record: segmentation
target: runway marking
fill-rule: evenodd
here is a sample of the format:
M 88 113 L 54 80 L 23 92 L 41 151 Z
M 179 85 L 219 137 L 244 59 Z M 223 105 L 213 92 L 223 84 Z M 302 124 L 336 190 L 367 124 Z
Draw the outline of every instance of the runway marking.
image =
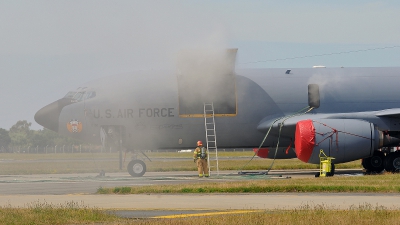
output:
M 153 218 L 182 218 L 189 217 L 208 216 L 222 215 L 231 214 L 238 214 L 249 213 L 260 212 L 264 210 L 237 210 L 235 211 L 230 211 L 214 212 L 204 213 L 186 214 L 182 214 L 170 215 L 162 216 L 150 217 Z

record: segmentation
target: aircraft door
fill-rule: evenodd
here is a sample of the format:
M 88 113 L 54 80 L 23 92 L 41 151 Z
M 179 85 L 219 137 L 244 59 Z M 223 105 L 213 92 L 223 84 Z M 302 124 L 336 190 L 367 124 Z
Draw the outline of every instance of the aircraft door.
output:
M 179 103 L 179 117 L 203 117 L 204 109 L 204 103 L 213 103 L 214 107 L 215 116 L 236 116 L 237 110 L 235 72 L 234 71 L 237 49 L 230 49 L 225 51 L 215 52 L 186 51 L 182 53 L 178 65 L 177 79 L 178 83 Z

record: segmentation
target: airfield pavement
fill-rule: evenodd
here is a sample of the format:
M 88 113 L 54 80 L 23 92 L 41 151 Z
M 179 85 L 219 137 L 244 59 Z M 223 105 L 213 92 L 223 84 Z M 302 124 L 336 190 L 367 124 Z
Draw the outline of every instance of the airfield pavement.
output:
M 218 182 L 232 181 L 237 176 L 237 172 L 229 171 L 222 171 L 219 177 L 208 179 L 200 179 L 196 177 L 195 172 L 147 172 L 144 177 L 133 178 L 124 172 L 107 174 L 103 177 L 99 177 L 95 174 L 62 174 L 40 175 L 6 175 L 0 176 L 0 200 L 2 206 L 21 207 L 27 207 L 34 202 L 45 202 L 57 205 L 72 201 L 91 207 L 95 207 L 107 210 L 111 210 L 121 216 L 128 217 L 155 217 L 173 215 L 206 215 L 235 210 L 255 210 L 292 209 L 307 205 L 318 205 L 331 206 L 337 208 L 345 208 L 367 204 L 383 206 L 388 208 L 399 207 L 400 197 L 396 194 L 324 193 L 289 193 L 235 194 L 150 194 L 128 195 L 112 195 L 94 194 L 99 187 L 133 186 L 188 183 L 205 182 L 209 181 Z M 275 179 L 295 179 L 299 177 L 313 177 L 317 170 L 293 170 L 291 171 L 275 171 L 269 174 Z M 338 170 L 338 174 L 349 175 L 360 175 L 362 170 Z

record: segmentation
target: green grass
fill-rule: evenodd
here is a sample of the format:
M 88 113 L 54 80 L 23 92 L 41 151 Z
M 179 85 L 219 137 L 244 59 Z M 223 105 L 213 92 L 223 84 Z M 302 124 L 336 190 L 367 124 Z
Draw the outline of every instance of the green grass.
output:
M 0 224 L 80 224 L 112 222 L 119 221 L 120 219 L 113 215 L 107 214 L 103 211 L 96 208 L 91 208 L 75 202 L 69 202 L 62 205 L 55 205 L 44 202 L 45 203 L 36 202 L 31 204 L 26 208 L 14 208 L 6 206 L 0 208 Z
M 134 219 L 119 218 L 111 214 L 95 208 L 91 208 L 72 202 L 61 205 L 53 205 L 46 203 L 40 203 L 36 202 L 25 208 L 20 208 L 0 207 L 0 218 L 1 224 L 93 224 L 135 224 L 142 225 L 147 224 L 160 225 L 179 224 L 183 225 L 196 224 L 201 225 L 206 224 L 223 225 L 227 224 L 231 225 L 242 224 L 301 224 L 314 225 L 325 224 L 329 225 L 334 224 L 342 225 L 381 224 L 386 225 L 399 224 L 400 218 L 400 210 L 397 208 L 387 208 L 377 205 L 365 204 L 356 206 L 352 206 L 347 209 L 339 209 L 331 206 L 323 205 L 312 205 L 306 204 L 294 209 L 286 210 L 279 209 L 273 210 L 257 210 L 253 212 L 232 214 L 226 214 L 210 216 L 175 218 L 171 219 L 163 218 L 154 219 L 154 218 Z M 175 213 L 180 216 L 180 210 Z
M 256 225 L 261 224 L 281 224 L 318 225 L 322 224 L 333 225 L 348 225 L 371 224 L 382 224 L 384 225 L 399 224 L 400 214 L 400 210 L 389 210 L 383 207 L 367 205 L 355 206 L 345 210 L 334 209 L 323 205 L 314 205 L 316 206 L 305 205 L 305 206 L 292 210 L 280 210 L 266 211 L 251 213 L 225 215 L 196 218 L 196 217 L 191 218 L 146 220 L 136 221 L 135 224 L 151 224 L 156 225 L 167 224 L 178 224 L 182 225 L 191 224 L 196 224 L 200 225 L 207 224 L 223 225 L 227 224 L 232 225 L 241 224 L 252 224 Z
M 339 176 L 320 178 L 277 179 L 269 179 L 265 176 L 265 180 L 238 181 L 216 182 L 199 183 L 191 184 L 167 185 L 136 186 L 130 187 L 100 188 L 97 191 L 98 194 L 138 194 L 161 193 L 177 193 L 181 194 L 190 193 L 262 193 L 279 192 L 283 193 L 292 192 L 298 193 L 311 192 L 329 192 L 333 193 L 337 192 L 378 193 L 400 193 L 400 174 L 383 174 L 385 175 L 357 176 Z

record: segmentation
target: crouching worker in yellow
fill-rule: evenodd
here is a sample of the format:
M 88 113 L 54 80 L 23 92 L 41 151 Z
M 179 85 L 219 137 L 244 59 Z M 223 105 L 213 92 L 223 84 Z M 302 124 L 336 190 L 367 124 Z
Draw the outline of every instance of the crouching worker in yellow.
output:
M 209 177 L 209 172 L 207 162 L 208 152 L 207 154 L 207 149 L 204 147 L 203 146 L 201 141 L 198 141 L 197 144 L 198 147 L 194 150 L 194 154 L 193 156 L 194 160 L 197 164 L 198 169 L 199 177 L 202 178 L 204 173 L 205 178 L 206 177 Z

